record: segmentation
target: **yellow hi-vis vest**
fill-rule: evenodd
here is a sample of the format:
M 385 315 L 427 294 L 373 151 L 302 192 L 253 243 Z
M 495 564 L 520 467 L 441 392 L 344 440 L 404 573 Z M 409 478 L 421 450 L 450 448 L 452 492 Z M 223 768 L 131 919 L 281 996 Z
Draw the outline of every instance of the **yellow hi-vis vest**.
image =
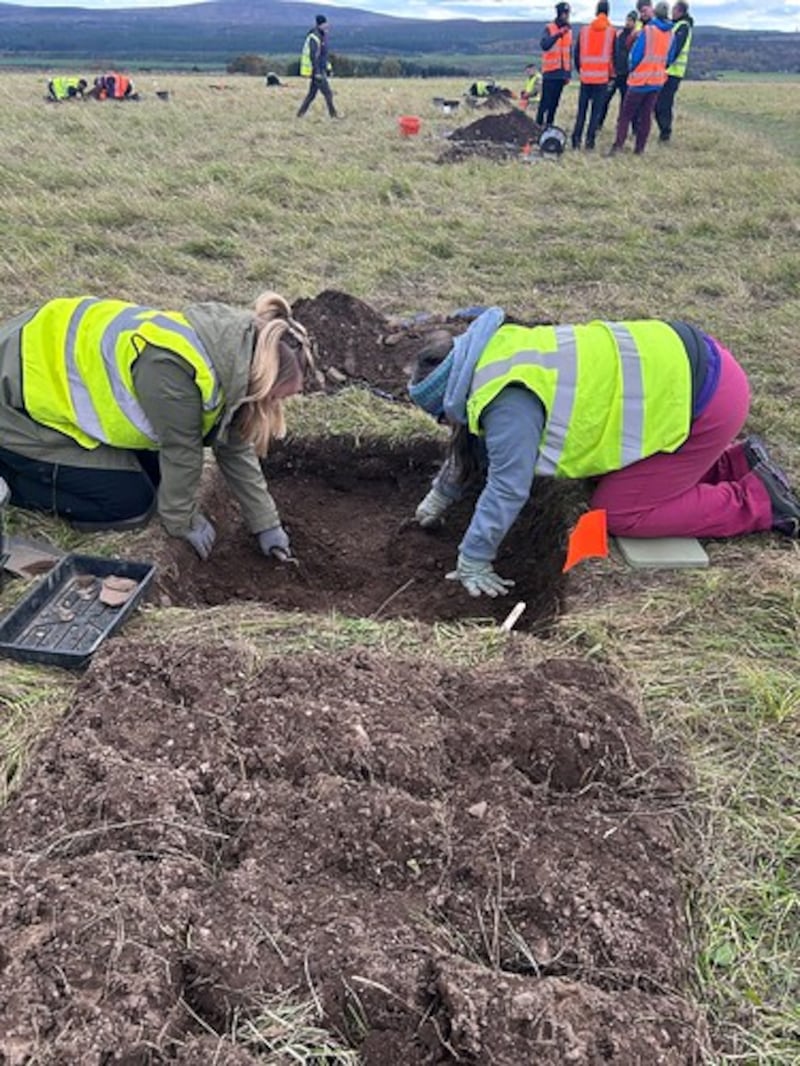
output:
M 318 42 L 318 38 L 314 31 L 310 31 L 307 35 L 305 39 L 301 54 L 299 74 L 303 77 L 310 77 L 313 72 L 313 66 L 311 58 L 311 38 L 314 37 Z
M 70 88 L 77 89 L 80 81 L 79 77 L 56 76 L 51 81 L 55 97 L 59 100 L 64 100 L 68 98 Z
M 546 410 L 546 422 L 536 466 L 538 475 L 571 478 L 591 477 L 617 470 L 658 452 L 674 452 L 688 437 L 691 419 L 692 389 L 690 362 L 678 334 L 662 321 L 646 320 L 535 327 L 503 326 L 495 334 L 478 359 L 467 404 L 468 425 L 471 433 L 479 435 L 482 410 L 506 387 L 524 385 L 538 396 Z
M 667 75 L 682 78 L 684 77 L 688 63 L 689 54 L 692 41 L 693 27 L 686 19 L 679 19 L 674 23 L 672 31 L 674 36 L 675 31 L 685 22 L 687 26 L 687 36 L 683 48 L 675 61 L 667 69 Z
M 21 353 L 24 407 L 31 419 L 67 435 L 89 450 L 102 443 L 119 448 L 157 450 L 160 442 L 136 396 L 133 383 L 132 366 L 147 343 L 177 353 L 191 366 L 203 406 L 202 431 L 205 437 L 222 413 L 223 397 L 217 374 L 200 340 L 184 316 L 176 312 L 160 311 L 117 300 L 103 300 L 87 296 L 55 299 L 45 304 L 21 330 Z

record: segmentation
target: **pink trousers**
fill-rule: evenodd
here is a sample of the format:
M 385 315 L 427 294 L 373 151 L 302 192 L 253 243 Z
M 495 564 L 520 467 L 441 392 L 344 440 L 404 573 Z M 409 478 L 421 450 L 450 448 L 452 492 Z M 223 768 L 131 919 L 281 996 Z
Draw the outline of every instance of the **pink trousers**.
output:
M 741 443 L 733 443 L 745 422 L 749 408 L 750 392 L 746 375 L 731 353 L 717 343 L 721 357 L 720 376 L 716 390 L 704 410 L 693 422 L 688 438 L 676 452 L 657 454 L 600 478 L 592 500 L 592 507 L 606 509 L 609 533 L 632 537 L 692 536 L 721 538 L 770 529 L 772 525 L 772 510 L 770 498 L 760 478 L 751 472 Z

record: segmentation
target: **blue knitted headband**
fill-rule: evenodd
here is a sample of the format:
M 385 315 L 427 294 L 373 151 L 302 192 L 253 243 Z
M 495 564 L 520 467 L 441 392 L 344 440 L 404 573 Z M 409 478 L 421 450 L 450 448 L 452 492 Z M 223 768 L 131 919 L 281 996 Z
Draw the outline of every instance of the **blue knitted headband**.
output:
M 449 377 L 454 361 L 455 353 L 453 348 L 446 357 L 430 374 L 421 381 L 408 387 L 409 395 L 413 403 L 434 417 L 439 418 L 444 412 L 444 400 Z

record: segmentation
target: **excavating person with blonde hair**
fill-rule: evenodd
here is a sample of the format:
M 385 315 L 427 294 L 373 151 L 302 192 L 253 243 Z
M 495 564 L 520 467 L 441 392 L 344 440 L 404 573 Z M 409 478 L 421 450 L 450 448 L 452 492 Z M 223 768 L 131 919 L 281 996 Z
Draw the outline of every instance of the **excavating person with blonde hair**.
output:
M 291 547 L 259 464 L 272 439 L 286 434 L 282 400 L 301 391 L 312 356 L 306 331 L 292 316 L 287 300 L 275 293 L 264 292 L 249 312 L 216 302 L 191 304 L 183 312 L 159 310 L 122 301 L 84 296 L 53 299 L 0 325 L 0 474 L 10 486 L 12 504 L 61 516 L 79 530 L 132 529 L 145 525 L 156 510 L 168 534 L 186 540 L 203 560 L 208 558 L 217 534 L 198 504 L 205 447 L 210 447 L 264 555 L 291 559 Z

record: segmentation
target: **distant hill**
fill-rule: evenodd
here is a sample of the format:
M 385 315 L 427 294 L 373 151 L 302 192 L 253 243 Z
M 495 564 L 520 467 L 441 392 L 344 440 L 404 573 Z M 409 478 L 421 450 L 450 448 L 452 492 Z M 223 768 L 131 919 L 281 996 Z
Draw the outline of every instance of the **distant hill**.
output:
M 137 8 L 99 11 L 81 8 L 43 8 L 0 3 L 0 59 L 35 62 L 43 60 L 86 61 L 95 59 L 130 63 L 147 58 L 160 63 L 225 62 L 242 53 L 277 55 L 296 52 L 317 8 L 309 4 L 283 0 L 212 0 L 208 3 L 166 8 Z M 500 55 L 536 56 L 543 22 L 456 20 L 439 21 L 397 18 L 352 8 L 331 8 L 333 50 L 338 54 L 372 57 L 423 57 L 427 54 L 473 56 L 478 69 L 481 56 Z M 800 34 L 736 31 L 700 26 L 696 31 L 693 64 L 695 74 L 703 76 L 728 69 L 800 73 Z

